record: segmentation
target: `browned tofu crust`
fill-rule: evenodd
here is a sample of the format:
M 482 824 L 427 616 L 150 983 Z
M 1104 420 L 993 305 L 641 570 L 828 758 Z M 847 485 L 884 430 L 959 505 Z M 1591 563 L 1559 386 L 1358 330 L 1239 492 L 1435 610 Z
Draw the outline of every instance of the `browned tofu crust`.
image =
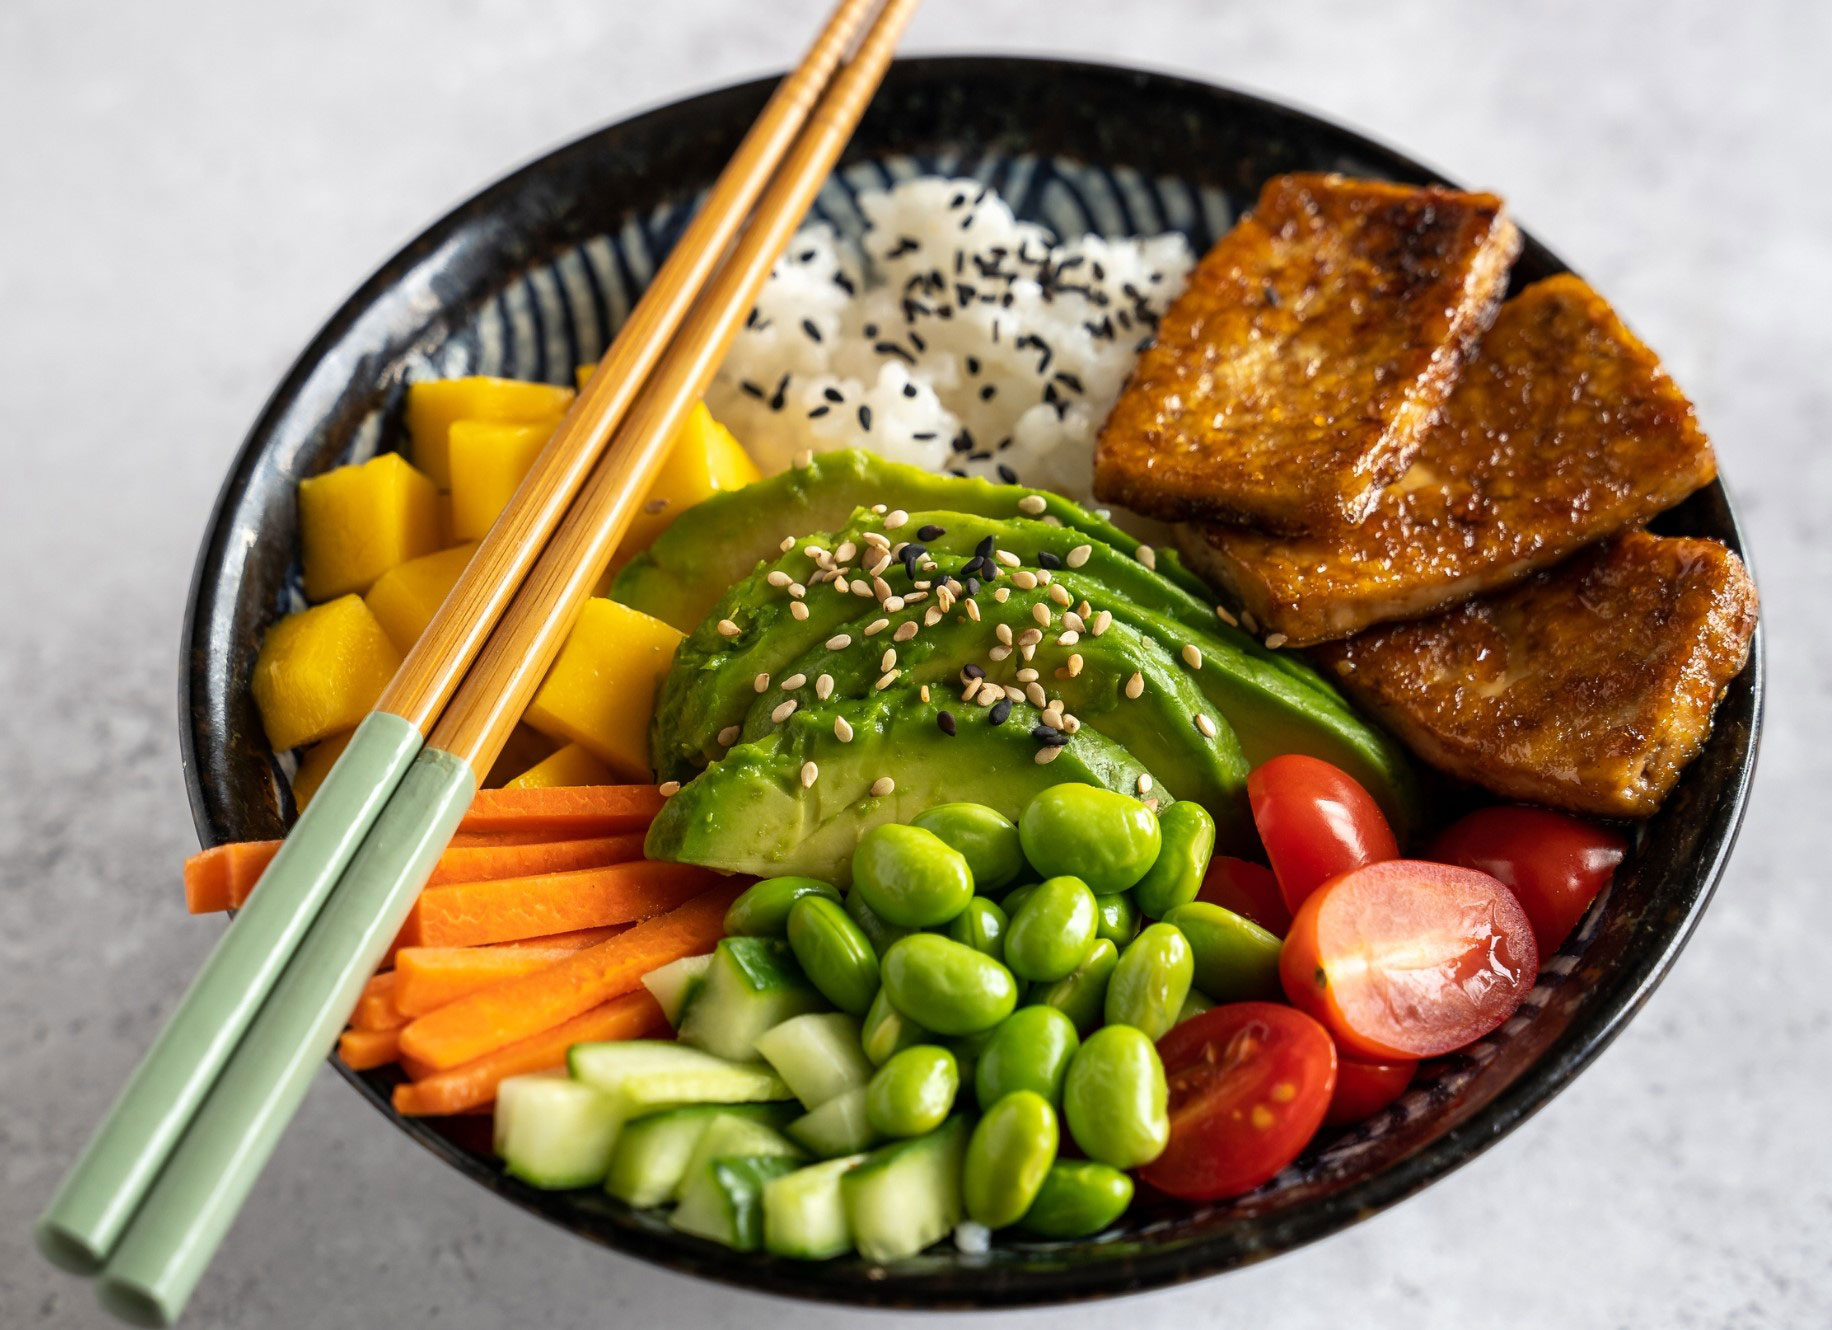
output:
M 1383 492 L 1360 524 L 1338 521 L 1289 538 L 1211 524 L 1184 528 L 1179 540 L 1192 566 L 1228 588 L 1262 625 L 1301 644 L 1343 637 L 1377 623 L 1425 615 L 1479 593 L 1505 586 L 1604 537 L 1643 523 L 1714 478 L 1715 458 L 1689 403 L 1649 349 L 1625 326 L 1603 298 L 1576 276 L 1560 275 L 1535 284 L 1503 306 L 1407 470 Z
M 1498 794 L 1592 815 L 1641 818 L 1654 812 L 1707 737 L 1716 701 L 1747 660 L 1757 615 L 1757 593 L 1740 559 L 1715 541 L 1656 537 L 1641 531 L 1626 533 L 1512 589 L 1480 598 L 1433 619 L 1377 628 L 1315 651 L 1345 689 L 1431 764 Z
M 1183 295 L 1171 306 L 1102 431 L 1095 452 L 1095 489 L 1098 497 L 1162 519 L 1239 521 L 1284 531 L 1364 516 L 1380 486 L 1402 470 L 1456 377 L 1469 344 L 1492 320 L 1520 245 L 1519 233 L 1494 196 L 1302 173 L 1269 180 L 1254 208 L 1199 262 Z

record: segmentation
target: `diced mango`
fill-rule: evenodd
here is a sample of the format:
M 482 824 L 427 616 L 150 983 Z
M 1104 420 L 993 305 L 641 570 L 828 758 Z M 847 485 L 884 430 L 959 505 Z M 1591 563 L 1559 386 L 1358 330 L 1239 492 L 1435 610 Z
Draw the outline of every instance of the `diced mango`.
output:
M 302 812 L 315 794 L 352 737 L 354 731 L 347 731 L 328 738 L 310 747 L 301 758 L 292 783 L 292 792 L 297 810 Z
M 352 594 L 283 618 L 269 629 L 254 666 L 252 689 L 268 738 L 276 749 L 285 750 L 312 743 L 355 727 L 371 709 L 401 663 L 401 655 L 363 599 Z
M 596 785 L 615 783 L 614 773 L 581 745 L 570 742 L 507 783 L 507 788 L 545 788 Z
M 438 548 L 437 494 L 432 482 L 397 454 L 386 453 L 359 465 L 341 467 L 300 482 L 298 500 L 306 597 L 317 603 L 353 592 L 362 594 L 389 568 Z
M 408 387 L 406 418 L 413 460 L 442 489 L 450 488 L 449 433 L 452 423 L 463 419 L 556 425 L 577 394 L 568 387 L 482 376 L 414 383 Z
M 480 541 L 508 503 L 553 433 L 550 423 L 527 424 L 460 419 L 449 430 L 449 462 L 451 474 L 452 527 L 457 540 Z
M 523 717 L 525 724 L 553 737 L 582 745 L 622 779 L 649 780 L 648 733 L 659 680 L 669 667 L 682 635 L 669 625 L 615 602 L 595 597 L 588 600 L 549 673 Z
M 484 788 L 498 788 L 552 754 L 561 746 L 560 742 L 519 722 L 513 728 L 483 782 Z
M 617 553 L 619 564 L 648 547 L 683 511 L 718 492 L 742 487 L 760 478 L 761 472 L 728 430 L 714 419 L 703 401 L 693 408 L 650 487 Z
M 403 657 L 410 651 L 469 562 L 477 546 L 469 544 L 412 559 L 385 572 L 366 593 L 364 600 Z

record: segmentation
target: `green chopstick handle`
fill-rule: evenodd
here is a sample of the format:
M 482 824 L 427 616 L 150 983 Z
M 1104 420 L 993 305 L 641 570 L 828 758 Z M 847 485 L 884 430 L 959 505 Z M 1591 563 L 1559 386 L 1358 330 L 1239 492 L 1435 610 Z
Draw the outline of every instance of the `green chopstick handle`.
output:
M 133 1325 L 165 1326 L 176 1319 L 355 1006 L 362 989 L 394 939 L 476 792 L 469 765 L 438 749 L 423 747 L 226 1066 L 102 1272 L 98 1291 L 104 1306 Z
M 258 887 L 213 951 L 36 1225 L 37 1245 L 52 1262 L 77 1273 L 92 1274 L 102 1266 L 219 1073 L 424 741 L 416 728 L 398 716 L 377 711 L 364 720 L 260 880 Z

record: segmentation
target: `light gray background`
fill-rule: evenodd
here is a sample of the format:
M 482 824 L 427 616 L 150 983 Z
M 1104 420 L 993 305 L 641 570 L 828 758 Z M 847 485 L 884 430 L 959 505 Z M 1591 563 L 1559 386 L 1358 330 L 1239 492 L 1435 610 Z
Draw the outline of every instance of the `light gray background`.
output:
M 1504 191 L 1522 219 L 1608 292 L 1696 398 L 1753 536 L 1771 655 L 1770 720 L 1756 798 L 1731 874 L 1678 969 L 1618 1043 L 1549 1109 L 1476 1162 L 1389 1214 L 1306 1250 L 1213 1282 L 1091 1309 L 987 1316 L 982 1325 L 1270 1326 L 1814 1327 L 1832 1323 L 1832 1147 L 1828 1147 L 1827 815 L 1827 509 L 1832 506 L 1832 254 L 1832 9 L 1811 0 L 1477 3 L 1455 0 L 931 0 L 908 41 L 912 50 L 1060 51 L 1170 68 L 1270 92 L 1364 127 L 1469 181 Z M 786 64 L 825 6 L 816 0 L 300 3 L 0 2 L 0 1106 L 0 1326 L 97 1325 L 90 1292 L 29 1253 L 26 1226 L 220 928 L 182 912 L 176 869 L 193 842 L 179 775 L 174 697 L 179 626 L 192 556 L 231 452 L 290 359 L 348 291 L 410 235 L 482 183 L 568 137 L 645 105 Z M 191 1307 L 192 1327 L 839 1326 L 855 1314 L 763 1299 L 653 1271 L 526 1218 L 421 1153 L 326 1071 Z

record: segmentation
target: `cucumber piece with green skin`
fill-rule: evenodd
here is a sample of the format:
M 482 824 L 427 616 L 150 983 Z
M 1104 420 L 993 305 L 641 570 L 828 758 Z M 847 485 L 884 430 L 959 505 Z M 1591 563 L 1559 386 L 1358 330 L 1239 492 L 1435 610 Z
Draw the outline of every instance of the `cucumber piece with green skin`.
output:
M 697 990 L 712 962 L 712 955 L 682 957 L 642 976 L 642 983 L 655 999 L 671 1026 L 678 1026 L 685 1006 Z
M 829 1100 L 818 1108 L 789 1123 L 785 1129 L 787 1135 L 817 1157 L 826 1158 L 852 1154 L 871 1148 L 882 1139 L 869 1122 L 867 1087 L 861 1085 Z
M 763 1191 L 768 1182 L 796 1170 L 796 1162 L 781 1156 L 736 1156 L 713 1159 L 696 1177 L 668 1222 L 676 1229 L 720 1243 L 739 1252 L 755 1251 L 761 1246 L 763 1227 Z
M 779 939 L 758 937 L 727 937 L 719 943 L 699 989 L 682 1015 L 679 1031 L 681 1041 L 733 1061 L 755 1060 L 757 1037 L 795 1015 L 826 1008 L 826 1003 L 800 972 L 786 943 Z
M 627 1119 L 664 1109 L 692 1104 L 734 1104 L 788 1100 L 793 1097 L 788 1087 L 775 1072 L 761 1065 L 735 1063 L 675 1042 L 638 1040 L 575 1045 L 568 1053 L 568 1066 L 572 1079 L 606 1093 Z
M 722 1117 L 741 1117 L 775 1128 L 783 1126 L 793 1115 L 788 1104 L 730 1105 L 698 1105 L 659 1112 L 628 1122 L 620 1134 L 605 1181 L 605 1192 L 639 1209 L 668 1203 L 679 1189 L 695 1150 L 712 1124 Z
M 961 1178 L 969 1131 L 968 1119 L 957 1115 L 928 1135 L 882 1147 L 842 1178 L 842 1190 L 856 1249 L 868 1261 L 889 1262 L 913 1255 L 949 1234 L 964 1218 Z
M 862 1050 L 860 1021 L 843 1013 L 807 1013 L 775 1026 L 756 1040 L 757 1051 L 777 1071 L 806 1109 L 811 1111 L 848 1090 L 867 1083 L 875 1069 Z
M 715 1114 L 695 1144 L 673 1193 L 673 1200 L 683 1201 L 714 1160 L 727 1157 L 748 1156 L 778 1156 L 797 1161 L 805 1159 L 803 1151 L 772 1127 L 740 1113 Z
M 590 1186 L 602 1180 L 608 1171 L 624 1113 L 615 1099 L 591 1087 L 562 1076 L 537 1075 L 508 1078 L 498 1088 L 497 1148 L 508 1173 L 542 1189 L 557 1190 Z
M 802 1168 L 772 1179 L 763 1188 L 763 1247 L 773 1254 L 802 1260 L 826 1260 L 852 1251 L 853 1237 L 842 1194 L 842 1178 L 866 1160 L 864 1154 L 854 1154 Z

